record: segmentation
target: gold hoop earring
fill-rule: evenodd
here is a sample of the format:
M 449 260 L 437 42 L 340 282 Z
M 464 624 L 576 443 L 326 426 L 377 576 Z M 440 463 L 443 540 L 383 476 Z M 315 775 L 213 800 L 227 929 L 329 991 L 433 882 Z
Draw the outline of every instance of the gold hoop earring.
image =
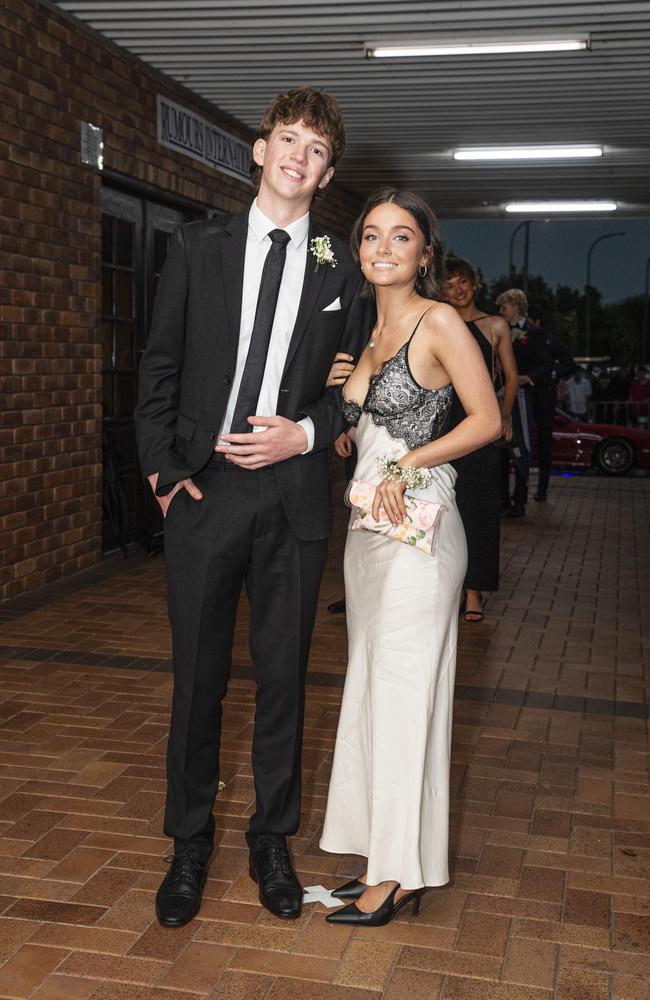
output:
M 428 271 L 428 267 L 429 266 L 425 265 L 423 266 L 419 266 L 418 269 L 418 273 L 419 277 L 423 278 L 427 276 Z

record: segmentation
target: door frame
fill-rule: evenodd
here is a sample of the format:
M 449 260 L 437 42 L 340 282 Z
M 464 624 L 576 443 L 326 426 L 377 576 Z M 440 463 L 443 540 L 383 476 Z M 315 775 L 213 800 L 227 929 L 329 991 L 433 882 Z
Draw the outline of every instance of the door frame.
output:
M 104 180 L 101 195 L 101 214 L 121 218 L 133 224 L 133 292 L 132 369 L 119 369 L 114 353 L 109 367 L 102 357 L 102 380 L 111 379 L 113 416 L 103 416 L 104 463 L 108 462 L 103 479 L 104 514 L 102 524 L 103 539 L 102 550 L 106 552 L 121 548 L 125 556 L 133 543 L 138 542 L 150 553 L 162 548 L 163 523 L 159 507 L 142 478 L 136 457 L 134 467 L 126 451 L 135 454 L 135 433 L 132 414 L 117 414 L 115 403 L 120 371 L 124 372 L 122 379 L 132 377 L 134 397 L 137 390 L 137 371 L 146 343 L 152 315 L 157 282 L 155 242 L 157 230 L 170 234 L 180 224 L 193 218 L 205 218 L 210 210 L 185 199 L 173 199 L 147 185 L 125 183 L 123 177 L 116 185 L 108 175 Z M 125 435 L 130 439 L 122 450 L 118 446 Z M 113 523 L 108 523 L 106 511 L 113 509 Z M 120 460 L 120 452 L 127 455 L 125 465 Z M 121 524 L 121 530 L 115 531 L 115 523 Z

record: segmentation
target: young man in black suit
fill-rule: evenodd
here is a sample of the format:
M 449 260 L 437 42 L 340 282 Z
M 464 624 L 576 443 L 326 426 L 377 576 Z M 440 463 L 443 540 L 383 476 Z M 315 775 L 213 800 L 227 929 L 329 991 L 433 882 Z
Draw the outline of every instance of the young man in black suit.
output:
M 337 349 L 357 356 L 368 331 L 358 290 L 361 276 L 346 245 L 318 227 L 308 215 L 314 195 L 328 185 L 346 140 L 338 103 L 325 92 L 302 87 L 278 96 L 265 115 L 252 151 L 260 177 L 258 194 L 250 209 L 226 219 L 185 224 L 176 232 L 160 282 L 149 341 L 141 363 L 136 423 L 140 461 L 165 516 L 165 548 L 173 645 L 174 688 L 167 760 L 168 792 L 163 830 L 174 839 L 174 858 L 156 897 L 159 922 L 177 928 L 197 914 L 214 840 L 213 805 L 218 784 L 221 707 L 229 676 L 236 608 L 243 583 L 250 602 L 250 643 L 257 685 L 252 761 L 257 806 L 247 834 L 251 877 L 258 883 L 261 903 L 279 917 L 298 917 L 303 896 L 287 850 L 287 836 L 296 833 L 300 816 L 300 778 L 305 674 L 330 521 L 327 447 L 343 428 L 338 390 L 324 388 Z
M 511 517 L 524 517 L 528 494 L 528 480 L 530 465 L 530 445 L 533 423 L 537 432 L 538 468 L 539 472 L 535 502 L 546 502 L 551 467 L 553 427 L 557 396 L 557 381 L 571 376 L 577 367 L 568 349 L 556 338 L 546 332 L 539 323 L 530 317 L 525 293 L 519 289 L 509 289 L 496 298 L 500 313 L 510 325 L 516 364 L 519 375 L 520 393 L 513 409 L 514 423 L 520 422 L 517 437 L 525 443 L 521 457 L 514 457 L 515 483 L 512 504 L 505 513 Z M 504 496 L 507 497 L 508 467 L 504 465 Z M 508 454 L 504 451 L 504 461 L 508 462 Z

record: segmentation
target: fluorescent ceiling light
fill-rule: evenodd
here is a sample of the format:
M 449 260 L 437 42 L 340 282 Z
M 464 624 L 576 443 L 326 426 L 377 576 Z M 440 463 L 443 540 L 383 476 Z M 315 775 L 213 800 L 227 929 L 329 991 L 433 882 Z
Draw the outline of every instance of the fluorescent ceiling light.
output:
M 603 155 L 603 149 L 599 146 L 558 146 L 520 146 L 504 147 L 464 148 L 455 150 L 453 155 L 455 160 L 468 161 L 525 160 L 587 158 L 599 157 Z
M 487 40 L 474 42 L 454 41 L 414 45 L 366 47 L 365 54 L 367 58 L 376 58 L 459 55 L 545 52 L 562 51 L 574 51 L 588 48 L 590 44 L 589 34 L 572 38 L 552 39 L 527 39 L 496 41 Z
M 612 201 L 588 201 L 551 201 L 543 202 L 539 201 L 517 202 L 508 203 L 505 207 L 507 213 L 548 213 L 597 212 L 608 212 L 617 210 L 617 204 Z

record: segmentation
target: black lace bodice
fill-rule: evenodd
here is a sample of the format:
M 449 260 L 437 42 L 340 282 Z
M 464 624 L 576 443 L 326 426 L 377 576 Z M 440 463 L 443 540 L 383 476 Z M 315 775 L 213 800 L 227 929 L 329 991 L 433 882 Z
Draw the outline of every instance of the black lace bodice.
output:
M 363 412 L 367 412 L 375 424 L 386 428 L 391 437 L 404 440 L 410 449 L 424 446 L 444 433 L 454 394 L 452 384 L 439 389 L 422 388 L 413 378 L 408 361 L 409 339 L 394 356 L 386 360 L 379 371 L 370 378 L 367 396 L 362 406 L 355 402 L 343 399 L 343 415 L 349 425 L 356 426 Z

